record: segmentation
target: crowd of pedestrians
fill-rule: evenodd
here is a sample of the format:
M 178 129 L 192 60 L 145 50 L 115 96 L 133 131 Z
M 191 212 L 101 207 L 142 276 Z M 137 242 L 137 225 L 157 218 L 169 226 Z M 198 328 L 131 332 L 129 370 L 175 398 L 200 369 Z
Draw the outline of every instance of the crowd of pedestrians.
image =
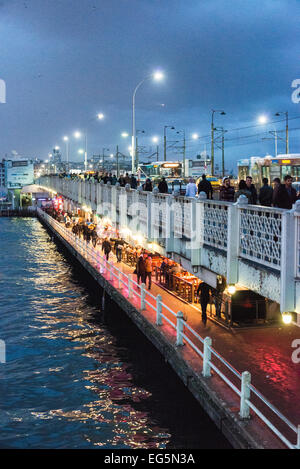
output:
M 220 200 L 228 202 L 236 202 L 241 195 L 246 196 L 249 204 L 255 205 L 257 204 L 268 207 L 276 207 L 286 209 L 291 209 L 296 200 L 300 199 L 300 195 L 292 186 L 293 179 L 290 175 L 286 175 L 282 184 L 279 178 L 275 178 L 273 181 L 273 188 L 266 177 L 262 179 L 263 184 L 258 193 L 252 181 L 252 176 L 247 176 L 246 180 L 240 180 L 237 192 L 231 185 L 229 178 L 224 178 L 220 190 Z
M 252 181 L 252 177 L 248 175 L 245 180 L 240 180 L 236 191 L 232 185 L 229 177 L 224 177 L 218 192 L 216 190 L 215 194 L 219 193 L 219 200 L 227 202 L 236 202 L 241 195 L 246 196 L 249 204 L 255 205 L 257 204 L 268 207 L 275 207 L 287 209 L 291 209 L 296 200 L 300 199 L 300 193 L 295 190 L 292 186 L 293 177 L 287 174 L 282 182 L 279 178 L 275 178 L 272 182 L 273 188 L 266 177 L 262 179 L 263 184 L 258 192 Z M 138 185 L 138 180 L 136 175 L 127 173 L 123 174 L 118 178 L 111 173 L 97 172 L 92 174 L 87 173 L 83 175 L 78 175 L 61 173 L 59 177 L 67 177 L 73 179 L 84 179 L 93 182 L 99 182 L 103 181 L 105 184 L 109 183 L 115 186 L 117 182 L 122 187 L 128 185 L 133 189 L 137 189 Z M 190 178 L 186 187 L 185 196 L 195 198 L 203 191 L 206 195 L 207 199 L 212 199 L 216 197 L 211 183 L 204 173 L 201 179 L 197 186 L 194 178 Z M 157 185 L 159 193 L 169 193 L 169 186 L 164 176 Z M 151 179 L 147 178 L 144 184 L 142 184 L 142 189 L 148 192 L 152 192 L 155 185 Z

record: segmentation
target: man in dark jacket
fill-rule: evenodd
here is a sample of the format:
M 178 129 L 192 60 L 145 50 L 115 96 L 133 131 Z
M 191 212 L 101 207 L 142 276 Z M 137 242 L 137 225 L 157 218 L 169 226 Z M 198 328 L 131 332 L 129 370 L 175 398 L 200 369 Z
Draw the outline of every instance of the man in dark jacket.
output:
M 198 287 L 197 291 L 197 295 L 200 297 L 200 301 L 202 314 L 202 321 L 204 325 L 206 325 L 207 319 L 207 306 L 209 302 L 210 296 L 210 289 L 209 285 L 204 282 L 201 282 Z
M 277 207 L 287 209 L 291 209 L 294 203 L 296 202 L 297 198 L 297 194 L 296 190 L 292 187 L 292 178 L 289 174 L 284 177 L 284 184 L 281 184 L 279 187 L 274 200 L 274 205 Z
M 224 177 L 222 182 L 222 186 L 220 188 L 219 200 L 225 201 L 228 202 L 233 202 L 234 200 L 234 193 L 235 193 L 234 189 L 230 184 L 230 179 L 225 177 Z
M 204 173 L 202 176 L 202 179 L 198 185 L 198 194 L 200 194 L 200 192 L 205 192 L 206 194 L 208 199 L 212 199 L 213 197 L 213 189 L 211 184 L 208 180 L 207 182 L 206 176 Z
M 109 254 L 111 250 L 111 244 L 107 238 L 106 237 L 102 244 L 102 252 L 103 250 L 106 257 L 106 261 L 107 260 L 109 259 Z
M 252 185 L 252 178 L 251 176 L 247 176 L 246 178 L 246 182 L 247 188 L 251 193 L 251 204 L 256 205 L 257 201 L 257 192 L 255 187 L 253 183 Z
M 143 256 L 140 256 L 138 260 L 136 265 L 137 283 L 139 284 L 141 279 L 142 284 L 143 283 L 145 283 L 146 279 L 146 267 L 145 262 L 143 258 Z
M 263 178 L 263 185 L 260 190 L 259 195 L 259 199 L 260 205 L 266 206 L 270 206 L 269 207 L 272 205 L 273 189 L 272 187 L 268 185 L 268 180 L 267 178 Z
M 160 193 L 168 193 L 168 185 L 165 179 L 165 177 L 162 177 L 162 180 L 159 182 L 158 187 Z

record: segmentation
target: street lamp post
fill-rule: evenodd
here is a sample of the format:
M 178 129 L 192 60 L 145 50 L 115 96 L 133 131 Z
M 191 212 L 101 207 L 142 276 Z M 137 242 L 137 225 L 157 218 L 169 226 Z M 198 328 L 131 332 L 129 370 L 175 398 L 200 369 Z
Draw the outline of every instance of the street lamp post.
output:
M 133 94 L 132 105 L 132 159 L 132 173 L 134 173 L 137 169 L 138 165 L 138 161 L 136 155 L 136 137 L 135 118 L 135 100 L 137 91 L 142 84 L 146 81 L 150 79 L 153 79 L 157 81 L 161 80 L 163 78 L 163 74 L 160 72 L 156 72 L 146 77 L 138 83 L 135 89 Z
M 183 177 L 185 177 L 185 168 L 186 152 L 186 145 L 185 130 L 181 130 L 177 131 L 177 134 L 182 133 L 183 133 Z
M 223 111 L 225 110 L 212 110 L 211 129 L 211 166 L 212 176 L 214 176 L 214 113 L 218 113 L 221 115 L 225 115 L 227 114 Z
M 105 169 L 105 158 L 106 154 L 105 156 L 105 151 L 111 151 L 107 148 L 103 148 L 103 156 L 102 154 L 103 158 L 102 157 L 103 165 L 103 172 Z
M 167 151 L 167 146 L 166 133 L 166 129 L 169 128 L 172 130 L 175 130 L 175 127 L 174 126 L 170 126 L 166 125 L 165 127 L 164 125 L 164 161 L 166 161 Z
M 66 147 L 66 164 L 67 174 L 69 171 L 69 138 L 66 136 L 64 136 L 63 139 L 65 141 Z
M 278 112 L 274 115 L 277 116 L 284 114 L 286 118 L 286 154 L 290 153 L 289 152 L 289 133 L 288 116 L 288 111 L 283 111 L 285 112 Z
M 221 140 L 222 160 L 222 176 L 224 179 L 225 173 L 225 161 L 224 144 L 224 140 L 225 132 L 228 132 L 222 127 L 216 127 L 218 128 L 213 128 L 215 129 L 213 130 L 220 131 L 222 136 L 221 135 Z

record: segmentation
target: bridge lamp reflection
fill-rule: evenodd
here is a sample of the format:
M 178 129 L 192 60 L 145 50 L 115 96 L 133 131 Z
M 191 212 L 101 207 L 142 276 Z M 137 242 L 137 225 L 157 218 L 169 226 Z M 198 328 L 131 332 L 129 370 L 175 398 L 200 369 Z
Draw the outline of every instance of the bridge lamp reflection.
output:
M 282 314 L 282 319 L 284 324 L 286 324 L 286 325 L 291 323 L 292 321 L 292 314 L 290 312 L 286 312 Z
M 234 295 L 236 291 L 236 289 L 235 285 L 231 284 L 230 286 L 229 284 L 227 290 L 230 295 Z

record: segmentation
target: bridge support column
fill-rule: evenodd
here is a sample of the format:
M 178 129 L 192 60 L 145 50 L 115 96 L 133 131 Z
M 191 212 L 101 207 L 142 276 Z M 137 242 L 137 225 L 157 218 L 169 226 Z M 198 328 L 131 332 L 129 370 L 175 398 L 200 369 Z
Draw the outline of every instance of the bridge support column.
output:
M 241 195 L 236 203 L 228 206 L 228 223 L 227 246 L 227 284 L 234 284 L 238 282 L 238 261 L 240 241 L 240 212 L 239 207 L 244 207 L 248 204 L 248 200 L 246 196 Z
M 203 244 L 204 222 L 204 203 L 206 199 L 206 193 L 201 192 L 198 200 L 194 199 L 192 200 L 191 223 L 191 241 L 190 245 L 191 249 L 191 265 L 197 267 L 202 265 L 202 254 Z
M 296 283 L 295 281 L 297 264 L 297 217 L 295 217 L 295 212 L 299 213 L 300 209 L 300 202 L 296 203 L 293 208 L 293 209 L 282 214 L 281 264 L 280 293 L 280 310 L 282 313 L 295 311 L 296 307 Z

